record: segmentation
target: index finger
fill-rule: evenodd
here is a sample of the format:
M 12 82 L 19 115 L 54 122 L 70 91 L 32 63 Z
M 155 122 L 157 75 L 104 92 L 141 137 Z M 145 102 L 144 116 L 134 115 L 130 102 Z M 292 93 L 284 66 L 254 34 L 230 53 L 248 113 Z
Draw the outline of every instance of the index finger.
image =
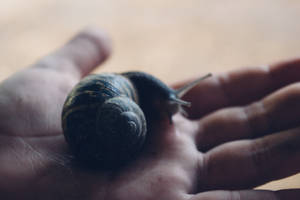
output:
M 269 66 L 255 67 L 233 71 L 216 75 L 203 81 L 184 96 L 184 100 L 188 101 L 192 103 L 192 107 L 187 109 L 188 114 L 190 118 L 199 118 L 206 114 L 214 111 L 218 109 L 230 106 L 236 106 L 245 105 L 258 100 L 278 89 L 289 84 L 300 81 L 300 58 L 274 64 Z M 184 85 L 184 83 L 179 83 L 174 87 L 180 87 L 180 85 Z

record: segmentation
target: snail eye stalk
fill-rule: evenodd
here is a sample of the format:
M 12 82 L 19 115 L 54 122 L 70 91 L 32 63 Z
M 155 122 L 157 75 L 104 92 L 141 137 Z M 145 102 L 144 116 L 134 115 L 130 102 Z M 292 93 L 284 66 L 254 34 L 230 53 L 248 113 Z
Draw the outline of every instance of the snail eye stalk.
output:
M 206 75 L 199 78 L 187 84 L 176 90 L 176 92 L 175 92 L 177 97 L 180 98 L 182 97 L 189 91 L 197 85 L 203 80 L 212 76 L 212 75 L 213 74 L 210 73 L 206 74 Z

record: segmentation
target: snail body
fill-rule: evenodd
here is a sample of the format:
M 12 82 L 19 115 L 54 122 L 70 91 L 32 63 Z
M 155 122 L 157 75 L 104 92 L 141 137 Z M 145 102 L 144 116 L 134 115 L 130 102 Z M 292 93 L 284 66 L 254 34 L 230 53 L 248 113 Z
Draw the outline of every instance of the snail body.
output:
M 147 130 L 147 122 L 152 118 L 163 116 L 167 116 L 172 123 L 172 116 L 180 110 L 182 106 L 189 106 L 190 103 L 179 99 L 183 94 L 209 75 L 196 80 L 189 84 L 177 90 L 173 90 L 156 78 L 149 74 L 141 72 L 127 72 L 121 74 L 107 73 L 95 75 L 90 75 L 83 79 L 72 89 L 65 102 L 62 113 L 62 126 L 65 138 L 71 150 L 77 159 L 90 166 L 102 168 L 114 168 L 119 167 L 133 159 L 142 148 L 146 138 Z

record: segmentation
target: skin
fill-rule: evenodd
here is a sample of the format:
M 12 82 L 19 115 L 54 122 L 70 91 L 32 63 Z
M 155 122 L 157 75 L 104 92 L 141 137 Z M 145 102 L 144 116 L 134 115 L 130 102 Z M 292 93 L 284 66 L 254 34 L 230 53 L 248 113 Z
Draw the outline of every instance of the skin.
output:
M 187 110 L 190 117 L 186 118 L 179 114 L 174 116 L 172 125 L 166 120 L 156 122 L 146 146 L 138 158 L 127 166 L 115 172 L 107 172 L 87 169 L 79 166 L 74 162 L 62 135 L 60 116 L 64 101 L 69 91 L 78 81 L 106 59 L 110 53 L 110 45 L 106 36 L 101 32 L 89 29 L 80 33 L 60 49 L 20 72 L 10 77 L 0 84 L 0 199 L 65 199 L 96 200 L 100 199 L 111 200 L 152 200 L 156 199 L 171 200 L 291 200 L 300 198 L 300 190 L 265 191 L 252 189 L 264 183 L 300 172 L 300 58 L 264 67 L 255 67 L 216 75 L 204 81 L 186 95 L 185 100 L 191 101 L 193 110 Z M 179 87 L 184 81 L 174 86 Z

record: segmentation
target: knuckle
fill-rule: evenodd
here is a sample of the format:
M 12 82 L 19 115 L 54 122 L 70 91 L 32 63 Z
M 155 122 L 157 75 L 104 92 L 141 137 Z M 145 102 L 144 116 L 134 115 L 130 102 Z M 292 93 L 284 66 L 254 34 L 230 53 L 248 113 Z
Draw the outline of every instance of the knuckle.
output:
M 264 104 L 262 103 L 264 102 L 255 102 L 243 108 L 244 113 L 246 120 L 246 125 L 248 128 L 248 137 L 251 138 L 256 138 L 264 134 L 270 127 L 270 123 L 268 117 L 266 116 L 266 112 L 267 112 Z
M 272 158 L 271 151 L 269 146 L 268 141 L 259 139 L 253 141 L 250 152 L 251 152 L 251 156 L 252 162 L 254 166 L 254 172 L 256 175 L 256 176 L 262 178 L 260 179 L 265 179 L 269 177 L 271 172 L 269 164 Z
M 74 63 L 70 60 L 65 58 L 62 56 L 54 54 L 53 54 L 46 56 L 37 62 L 35 65 L 36 68 L 47 69 L 51 69 L 62 70 L 66 68 L 70 68 L 73 67 Z
M 241 200 L 241 196 L 240 191 L 230 191 L 228 194 L 228 200 Z

